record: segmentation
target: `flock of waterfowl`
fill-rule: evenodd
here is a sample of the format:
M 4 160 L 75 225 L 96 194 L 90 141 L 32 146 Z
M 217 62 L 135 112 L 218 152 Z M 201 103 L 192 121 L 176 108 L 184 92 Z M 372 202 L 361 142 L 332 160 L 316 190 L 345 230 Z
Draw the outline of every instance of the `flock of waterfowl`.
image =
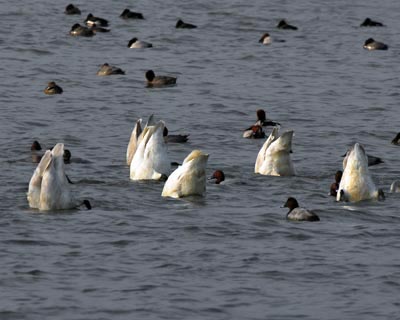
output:
M 157 121 L 151 116 L 145 125 L 140 118 L 135 124 L 127 147 L 126 162 L 130 167 L 130 180 L 165 180 L 161 196 L 177 198 L 196 195 L 203 196 L 206 190 L 206 168 L 209 155 L 199 150 L 193 150 L 171 174 L 171 163 L 168 155 L 167 142 L 187 142 L 188 135 L 170 136 L 163 120 Z M 80 200 L 73 193 L 70 187 L 71 182 L 65 172 L 64 164 L 69 162 L 72 153 L 65 149 L 63 143 L 57 143 L 54 147 L 35 159 L 38 164 L 31 178 L 27 195 L 29 206 L 43 211 L 69 209 L 84 205 L 91 210 L 91 203 L 87 200 Z M 264 110 L 260 109 L 256 111 L 258 121 L 243 132 L 243 138 L 265 139 L 266 135 L 262 128 L 269 126 L 274 128 L 259 151 L 255 164 L 254 172 L 261 175 L 288 176 L 295 176 L 295 169 L 291 159 L 293 130 L 279 134 L 280 124 L 267 118 Z M 330 195 L 336 197 L 336 201 L 347 201 L 354 202 L 371 199 L 384 199 L 384 193 L 374 185 L 367 166 L 381 163 L 381 159 L 367 155 L 362 145 L 357 143 L 347 151 L 343 163 L 343 171 L 337 171 L 330 189 Z M 84 26 L 77 23 L 71 27 L 70 36 L 93 37 L 99 32 L 109 32 L 107 20 L 88 13 Z M 289 208 L 287 219 L 302 221 L 319 221 L 319 217 L 314 213 L 300 207 L 296 199 L 289 197 L 284 206 Z M 145 74 L 148 86 L 162 87 L 176 84 L 177 78 L 168 76 L 156 76 L 153 70 L 148 70 Z M 121 68 L 104 63 L 97 72 L 97 76 L 107 76 L 117 74 L 124 75 L 125 73 Z M 368 50 L 387 50 L 389 46 L 369 38 L 365 42 L 363 47 Z M 43 93 L 50 95 L 63 93 L 63 89 L 51 80 Z M 151 48 L 153 44 L 133 38 L 128 43 L 128 48 Z M 124 19 L 144 19 L 143 14 L 125 9 L 119 16 Z M 382 23 L 366 18 L 360 27 L 383 27 Z M 65 9 L 65 13 L 71 15 L 81 15 L 81 10 L 70 3 Z M 225 180 L 224 171 L 216 170 L 211 178 L 218 184 Z M 278 23 L 277 28 L 288 30 L 299 30 L 296 26 L 288 24 L 284 19 Z M 198 27 L 179 19 L 174 27 L 192 29 Z M 270 34 L 265 32 L 259 42 L 268 46 L 272 41 Z M 36 140 L 31 147 L 32 153 L 42 149 L 40 145 Z M 400 183 L 394 183 L 391 189 L 392 193 L 400 189 Z M 392 140 L 393 144 L 400 145 L 400 133 Z

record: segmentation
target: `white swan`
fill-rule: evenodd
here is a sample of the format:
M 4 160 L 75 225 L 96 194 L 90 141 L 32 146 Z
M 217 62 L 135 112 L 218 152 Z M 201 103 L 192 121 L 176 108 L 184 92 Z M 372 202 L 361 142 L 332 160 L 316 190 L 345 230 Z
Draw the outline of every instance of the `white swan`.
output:
M 130 178 L 133 180 L 158 180 L 169 173 L 170 169 L 170 162 L 167 151 L 167 147 L 163 135 L 165 125 L 163 121 L 159 121 L 156 126 L 146 126 L 139 138 L 137 142 L 137 147 L 130 164 Z
M 339 186 L 336 199 L 338 201 L 347 201 L 354 202 L 371 199 L 379 199 L 384 193 L 376 187 L 372 180 L 368 167 L 368 159 L 364 149 L 358 142 L 347 153 L 345 158 L 343 161 L 343 174 Z
M 169 177 L 164 186 L 162 193 L 162 197 L 170 197 L 177 198 L 194 195 L 204 195 L 206 188 L 206 173 L 205 171 L 209 155 L 199 150 L 193 150 L 184 160 L 181 166 L 178 167 Z
M 263 175 L 286 176 L 290 176 L 295 175 L 295 171 L 290 156 L 293 133 L 293 131 L 288 131 L 284 133 L 278 138 L 278 128 L 274 127 L 270 135 L 260 150 L 257 157 L 255 165 L 255 172 Z
M 136 122 L 135 126 L 131 134 L 130 140 L 128 144 L 126 157 L 127 163 L 129 166 L 131 163 L 134 155 L 136 151 L 138 145 L 138 141 L 141 136 L 143 131 L 142 126 L 142 119 L 138 119 Z M 156 124 L 154 119 L 154 115 L 152 113 L 149 118 L 145 126 L 146 127 L 155 126 Z
M 142 132 L 143 131 L 141 126 L 142 122 L 142 119 L 138 119 L 136 122 L 135 126 L 131 134 L 130 140 L 127 148 L 127 152 L 126 156 L 127 164 L 130 165 L 137 148 L 137 144 L 139 137 Z
M 47 150 L 34 172 L 29 184 L 29 187 L 27 197 L 30 207 L 45 211 L 48 210 L 58 210 L 75 208 L 84 203 L 89 210 L 91 206 L 88 200 L 80 201 L 74 198 L 69 185 L 67 178 L 65 174 L 63 154 L 64 154 L 64 144 L 58 142 L 52 151 Z
M 30 180 L 29 185 L 27 196 L 27 199 L 30 207 L 33 208 L 39 209 L 40 203 L 40 195 L 43 176 L 44 173 L 47 168 L 52 160 L 51 151 L 47 150 L 44 155 L 43 155 Z

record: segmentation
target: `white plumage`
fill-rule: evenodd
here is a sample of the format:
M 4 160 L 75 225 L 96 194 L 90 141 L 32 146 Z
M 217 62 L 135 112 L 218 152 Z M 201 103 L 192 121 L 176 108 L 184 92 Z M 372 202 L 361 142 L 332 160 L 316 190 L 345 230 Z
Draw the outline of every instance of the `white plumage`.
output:
M 378 199 L 380 194 L 371 177 L 368 167 L 368 159 L 364 149 L 360 144 L 356 143 L 347 153 L 345 158 L 343 161 L 343 174 L 340 182 L 336 200 L 339 201 L 347 201 L 354 202 L 371 199 Z
M 137 140 L 137 145 L 130 164 L 130 178 L 133 180 L 158 180 L 169 173 L 170 169 L 170 161 L 168 156 L 167 147 L 163 135 L 165 125 L 163 121 L 160 121 L 155 125 L 146 126 L 145 128 Z M 128 154 L 130 149 L 128 145 Z M 134 136 L 132 140 L 136 140 Z M 130 154 L 133 153 L 131 149 Z
M 52 151 L 48 150 L 45 153 L 37 167 L 30 181 L 27 196 L 30 207 L 45 211 L 50 210 L 58 210 L 75 208 L 84 203 L 90 210 L 90 204 L 87 200 L 81 201 L 77 200 L 73 195 L 65 173 L 63 156 L 64 152 L 64 144 L 58 142 Z
M 270 135 L 260 150 L 257 157 L 255 165 L 255 172 L 263 175 L 286 176 L 290 176 L 295 175 L 295 171 L 292 163 L 290 155 L 293 135 L 293 131 L 288 131 L 284 133 L 278 138 L 278 128 L 274 127 Z
M 181 166 L 178 167 L 169 177 L 165 184 L 161 196 L 177 198 L 194 195 L 203 196 L 206 190 L 206 166 L 209 155 L 204 153 L 199 150 L 194 150 L 185 158 Z

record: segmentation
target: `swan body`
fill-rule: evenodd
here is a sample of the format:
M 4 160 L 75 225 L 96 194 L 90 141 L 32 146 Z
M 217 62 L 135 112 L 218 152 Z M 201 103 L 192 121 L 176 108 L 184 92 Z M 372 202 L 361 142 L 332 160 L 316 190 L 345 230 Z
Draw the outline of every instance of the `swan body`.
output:
M 51 151 L 47 150 L 36 168 L 30 182 L 27 197 L 29 206 L 43 211 L 54 210 L 72 209 L 77 207 L 82 204 L 86 205 L 89 210 L 91 208 L 90 204 L 87 200 L 81 201 L 75 199 L 70 188 L 69 183 L 64 168 L 64 144 L 58 143 Z
M 163 136 L 163 132 L 165 125 L 163 121 L 159 121 L 156 126 L 146 126 L 142 133 L 140 134 L 135 151 L 130 164 L 130 178 L 133 180 L 158 180 L 169 173 L 170 169 L 170 161 L 167 152 L 167 147 Z
M 339 186 L 336 199 L 338 201 L 347 201 L 354 202 L 371 199 L 378 199 L 381 194 L 373 182 L 368 167 L 368 159 L 364 149 L 358 142 L 348 151 L 343 163 L 343 174 Z
M 142 132 L 143 131 L 141 126 L 142 122 L 142 119 L 138 119 L 136 122 L 135 126 L 131 134 L 130 140 L 127 149 L 126 159 L 127 161 L 127 165 L 130 165 L 137 148 L 137 144 L 139 137 Z
M 295 171 L 290 156 L 293 133 L 293 131 L 288 131 L 284 133 L 278 138 L 278 128 L 274 127 L 270 135 L 260 150 L 257 157 L 255 165 L 255 172 L 263 175 L 284 176 L 290 176 L 295 175 Z
M 185 158 L 181 166 L 178 167 L 169 177 L 164 186 L 162 193 L 162 197 L 170 197 L 177 198 L 194 195 L 203 196 L 206 190 L 206 166 L 209 155 L 199 150 L 194 150 Z

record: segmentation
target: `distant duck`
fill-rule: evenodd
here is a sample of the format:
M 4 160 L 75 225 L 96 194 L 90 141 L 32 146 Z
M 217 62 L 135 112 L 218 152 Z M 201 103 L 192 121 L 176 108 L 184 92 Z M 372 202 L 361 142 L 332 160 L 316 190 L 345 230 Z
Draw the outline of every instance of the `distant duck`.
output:
M 59 86 L 53 81 L 50 81 L 47 86 L 44 90 L 44 93 L 48 95 L 61 94 L 63 93 L 63 89 Z
M 370 38 L 366 40 L 363 46 L 364 49 L 369 50 L 388 50 L 388 45 L 385 44 L 381 42 L 376 41 L 372 38 Z
M 383 199 L 384 197 L 382 190 L 378 190 L 373 181 L 368 169 L 368 159 L 364 149 L 358 142 L 348 151 L 343 163 L 343 172 L 336 198 L 337 201 L 346 201 L 355 202 L 363 200 L 378 199 Z
M 72 4 L 70 4 L 66 6 L 65 10 L 65 14 L 70 15 L 80 15 L 81 13 L 80 9 Z
M 254 139 L 261 139 L 265 138 L 265 134 L 263 130 L 262 126 L 258 125 L 254 125 L 244 131 L 243 134 L 243 138 Z
M 167 127 L 164 127 L 163 135 L 166 142 L 169 143 L 184 143 L 188 141 L 189 134 L 186 134 L 170 135 L 168 130 Z
M 340 170 L 338 170 L 335 174 L 335 182 L 331 184 L 330 191 L 330 195 L 335 197 L 337 196 L 337 192 L 339 189 L 339 187 L 343 172 Z
M 107 63 L 104 63 L 100 68 L 96 74 L 99 76 L 103 76 L 114 75 L 118 74 L 119 75 L 125 75 L 125 72 L 121 69 L 119 67 L 111 66 Z
M 77 208 L 82 205 L 85 205 L 87 209 L 91 209 L 91 203 L 87 200 L 77 200 L 73 194 L 67 177 L 65 173 L 63 156 L 64 152 L 64 145 L 58 142 L 52 151 L 47 150 L 34 172 L 29 183 L 27 198 L 30 207 L 38 209 L 42 211 L 55 210 L 64 210 Z
M 95 24 L 92 24 L 89 28 L 89 30 L 93 31 L 95 33 L 105 33 L 110 32 L 110 29 L 105 29 L 107 28 L 100 27 Z
M 264 33 L 262 37 L 259 39 L 259 43 L 263 43 L 261 44 L 267 45 L 271 43 L 272 42 L 271 37 L 269 33 Z
M 163 136 L 163 130 L 165 125 L 163 121 L 159 121 L 155 126 L 146 126 L 140 135 L 137 142 L 136 149 L 133 155 L 130 165 L 130 179 L 135 180 L 160 180 L 166 178 L 169 173 L 171 164 L 168 156 L 167 149 Z
M 209 179 L 210 180 L 215 180 L 215 184 L 219 184 L 225 180 L 225 175 L 223 171 L 221 170 L 216 170 L 213 174 Z
M 130 40 L 128 44 L 128 48 L 150 48 L 154 46 L 152 44 L 148 42 L 138 40 L 136 37 Z
M 130 11 L 130 10 L 126 8 L 121 14 L 120 17 L 124 19 L 144 19 L 144 18 L 142 13 Z
M 183 22 L 180 18 L 177 22 L 175 27 L 178 28 L 192 29 L 197 28 L 197 26 L 192 24 Z
M 77 23 L 72 26 L 70 31 L 70 35 L 75 36 L 91 37 L 95 35 L 94 31 L 86 27 L 80 25 L 80 24 Z
M 361 23 L 360 27 L 376 27 L 385 26 L 381 23 L 376 21 L 371 20 L 370 18 L 366 18 L 363 23 Z
M 181 166 L 180 166 L 170 175 L 165 183 L 162 193 L 162 197 L 170 197 L 177 198 L 189 196 L 204 196 L 206 189 L 206 166 L 209 155 L 199 150 L 194 150 L 185 158 Z
M 267 126 L 279 126 L 280 124 L 280 123 L 272 121 L 272 120 L 266 118 L 266 114 L 264 110 L 262 109 L 257 109 L 256 112 L 257 118 L 256 125 L 260 125 L 264 127 Z
M 153 70 L 148 70 L 145 75 L 145 76 L 147 80 L 147 85 L 150 87 L 155 87 L 172 85 L 176 84 L 177 77 L 165 76 L 156 76 Z
M 289 24 L 283 19 L 281 20 L 280 20 L 277 26 L 277 28 L 288 30 L 297 30 L 299 29 L 295 26 Z
M 284 207 L 285 207 L 289 208 L 289 212 L 287 214 L 287 218 L 288 220 L 299 221 L 320 221 L 318 215 L 311 211 L 303 208 L 300 208 L 298 203 L 296 199 L 292 197 L 289 197 L 284 205 Z
M 296 174 L 290 156 L 292 143 L 293 131 L 285 131 L 279 138 L 278 133 L 278 128 L 274 127 L 270 135 L 263 145 L 259 152 L 256 160 L 254 172 L 264 175 L 283 176 L 292 176 Z
M 106 27 L 108 26 L 108 20 L 98 17 L 97 17 L 92 14 L 90 12 L 85 20 L 85 24 L 88 26 L 93 26 L 91 25 L 95 24 L 99 26 Z
M 396 145 L 400 145 L 400 131 L 391 142 L 392 144 Z

